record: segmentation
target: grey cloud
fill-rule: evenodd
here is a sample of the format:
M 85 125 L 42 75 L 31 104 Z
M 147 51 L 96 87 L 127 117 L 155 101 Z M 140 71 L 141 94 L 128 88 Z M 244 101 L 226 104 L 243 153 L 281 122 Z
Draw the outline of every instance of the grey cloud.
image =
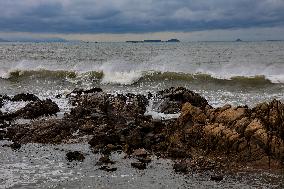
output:
M 130 32 L 137 33 L 167 31 L 199 31 L 213 29 L 260 27 L 280 26 L 284 26 L 284 0 L 181 0 L 103 0 L 52 0 L 48 1 L 40 0 L 16 0 L 10 1 L 4 0 L 0 0 L 0 31 L 7 31 L 32 32 L 71 33 L 125 33 Z

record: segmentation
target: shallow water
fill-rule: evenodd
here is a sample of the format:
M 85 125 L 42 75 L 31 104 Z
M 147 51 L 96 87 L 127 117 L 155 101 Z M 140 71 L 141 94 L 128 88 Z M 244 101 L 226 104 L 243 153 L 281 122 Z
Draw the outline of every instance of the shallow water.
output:
M 1 147 L 5 142 L 2 141 L 0 147 L 0 188 L 122 188 L 214 188 L 283 188 L 283 184 L 284 174 L 278 173 L 273 173 L 258 171 L 251 173 L 244 172 L 236 174 L 224 174 L 224 181 L 218 182 L 210 181 L 210 176 L 217 174 L 212 172 L 200 173 L 195 172 L 187 174 L 179 174 L 174 172 L 172 168 L 173 162 L 170 160 L 153 158 L 154 160 L 148 166 L 147 170 L 138 170 L 131 167 L 130 163 L 136 161 L 133 159 L 125 159 L 123 153 L 114 153 L 111 158 L 116 161 L 114 167 L 118 167 L 116 172 L 107 172 L 100 170 L 96 163 L 100 156 L 92 153 L 87 144 L 44 145 L 34 144 L 23 145 L 20 150 L 14 151 L 7 147 Z M 86 159 L 82 162 L 68 162 L 65 158 L 65 154 L 70 151 L 78 150 L 84 152 Z

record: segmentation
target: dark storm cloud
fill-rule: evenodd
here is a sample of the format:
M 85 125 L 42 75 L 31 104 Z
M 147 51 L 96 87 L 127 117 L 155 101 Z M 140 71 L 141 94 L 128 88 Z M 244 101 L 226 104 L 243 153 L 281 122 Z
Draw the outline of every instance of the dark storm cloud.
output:
M 35 32 L 58 33 L 118 33 L 139 32 L 180 31 L 197 31 L 214 29 L 259 27 L 284 26 L 284 0 L 142 0 L 51 0 L 47 1 L 43 0 L 0 0 L 0 31 Z

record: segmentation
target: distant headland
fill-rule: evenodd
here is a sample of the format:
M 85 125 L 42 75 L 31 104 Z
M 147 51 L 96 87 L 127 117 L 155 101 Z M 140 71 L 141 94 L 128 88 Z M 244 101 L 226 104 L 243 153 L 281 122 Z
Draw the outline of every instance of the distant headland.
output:
M 137 41 L 133 40 L 135 41 L 125 41 L 128 43 L 153 43 L 168 42 L 180 42 L 180 40 L 176 39 L 170 39 L 166 41 L 158 40 L 149 40 Z

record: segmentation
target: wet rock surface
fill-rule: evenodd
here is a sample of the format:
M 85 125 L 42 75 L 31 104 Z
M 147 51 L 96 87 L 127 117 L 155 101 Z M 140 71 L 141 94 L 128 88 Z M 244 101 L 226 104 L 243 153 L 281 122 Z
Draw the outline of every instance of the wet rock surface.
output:
M 191 103 L 194 106 L 202 108 L 202 109 L 206 107 L 208 104 L 207 100 L 198 94 L 185 88 L 181 87 L 171 87 L 171 88 L 160 91 L 157 93 L 157 97 L 163 99 L 162 103 L 160 105 L 159 110 L 163 113 L 171 114 L 180 112 L 182 105 L 183 104 L 187 102 Z
M 108 94 L 97 88 L 89 90 L 80 90 L 73 92 L 70 96 L 70 101 L 75 107 L 61 119 L 39 119 L 27 124 L 15 124 L 7 128 L 7 133 L 3 137 L 8 138 L 20 144 L 25 143 L 49 143 L 53 144 L 64 143 L 86 136 L 91 136 L 91 140 L 86 140 L 95 153 L 101 153 L 102 156 L 98 163 L 107 171 L 114 171 L 109 165 L 114 164 L 108 156 L 114 151 L 121 150 L 136 160 L 131 166 L 141 170 L 147 168 L 147 164 L 151 162 L 151 155 L 177 160 L 173 167 L 176 172 L 186 172 L 192 170 L 240 169 L 249 166 L 256 168 L 273 169 L 283 168 L 284 160 L 284 106 L 281 101 L 274 100 L 269 103 L 262 103 L 253 108 L 245 106 L 234 107 L 230 105 L 214 108 L 209 105 L 206 99 L 191 91 L 182 87 L 166 89 L 157 93 L 157 97 L 163 100 L 159 107 L 162 113 L 181 113 L 177 119 L 161 120 L 155 120 L 150 116 L 145 115 L 149 100 L 152 96 L 147 97 L 142 95 L 130 94 Z M 38 100 L 31 102 L 25 107 L 17 111 L 14 116 L 8 116 L 0 113 L 0 120 L 12 120 L 18 117 L 32 119 L 42 116 L 49 116 L 59 111 L 58 106 L 49 99 L 44 101 Z
M 26 106 L 20 109 L 15 112 L 2 114 L 0 112 L 0 120 L 5 120 L 10 121 L 16 119 L 16 118 L 33 119 L 43 116 L 48 116 L 55 115 L 59 112 L 59 108 L 57 104 L 49 99 L 45 99 L 47 100 L 37 100 L 33 102 L 28 103 Z
M 23 93 L 15 95 L 12 99 L 11 97 L 11 101 L 38 101 L 40 100 L 36 95 L 28 93 Z

